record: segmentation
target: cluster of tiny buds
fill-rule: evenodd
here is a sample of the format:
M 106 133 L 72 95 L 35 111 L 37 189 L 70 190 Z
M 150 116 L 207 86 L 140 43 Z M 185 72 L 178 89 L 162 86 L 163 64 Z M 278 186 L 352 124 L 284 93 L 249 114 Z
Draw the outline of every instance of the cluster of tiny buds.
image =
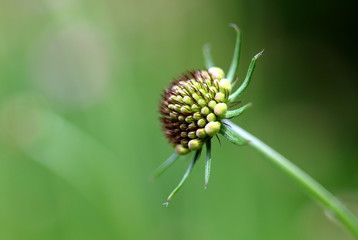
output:
M 221 120 L 224 118 L 227 111 L 227 104 L 229 96 L 231 92 L 231 85 L 229 80 L 225 79 L 223 70 L 217 67 L 213 67 L 206 70 L 202 70 L 192 71 L 184 74 L 178 79 L 172 82 L 170 86 L 164 90 L 163 99 L 160 104 L 161 121 L 165 135 L 169 141 L 175 148 L 177 153 L 182 155 L 201 149 L 204 143 L 219 132 L 221 125 Z

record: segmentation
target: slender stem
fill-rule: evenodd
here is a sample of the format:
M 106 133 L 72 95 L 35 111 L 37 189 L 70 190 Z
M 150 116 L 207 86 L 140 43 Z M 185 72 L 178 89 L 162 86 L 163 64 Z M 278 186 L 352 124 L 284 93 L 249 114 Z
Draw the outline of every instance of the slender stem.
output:
M 273 149 L 252 135 L 230 121 L 228 120 L 222 120 L 229 126 L 228 128 L 235 134 L 244 139 L 248 141 L 248 144 L 266 156 L 273 164 L 284 172 L 302 187 L 306 190 L 311 197 L 316 200 L 322 205 L 332 212 L 335 217 L 340 220 L 340 221 L 347 229 L 351 231 L 354 236 L 358 238 L 358 219 L 335 197 L 321 185 L 307 174 L 296 166 L 291 162 Z

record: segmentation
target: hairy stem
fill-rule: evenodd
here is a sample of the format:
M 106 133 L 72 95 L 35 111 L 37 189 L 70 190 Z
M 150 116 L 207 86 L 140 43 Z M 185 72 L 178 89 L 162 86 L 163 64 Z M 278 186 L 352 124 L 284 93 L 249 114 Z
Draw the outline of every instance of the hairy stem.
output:
M 253 147 L 264 155 L 277 167 L 281 170 L 292 179 L 299 185 L 304 188 L 311 197 L 317 201 L 331 212 L 335 218 L 339 220 L 347 229 L 351 231 L 354 236 L 358 238 L 358 219 L 334 196 L 321 185 L 311 177 L 287 159 L 270 147 L 252 135 L 230 121 L 228 120 L 222 120 L 228 125 L 228 129 L 232 134 L 236 134 L 238 137 L 247 141 L 249 146 Z

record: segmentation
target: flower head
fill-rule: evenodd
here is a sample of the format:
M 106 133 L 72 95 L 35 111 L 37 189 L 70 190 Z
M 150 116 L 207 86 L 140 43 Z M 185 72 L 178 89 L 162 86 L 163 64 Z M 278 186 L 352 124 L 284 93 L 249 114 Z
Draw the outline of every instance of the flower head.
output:
M 169 196 L 165 204 L 168 205 L 168 203 L 174 195 L 181 187 L 191 172 L 193 167 L 200 155 L 202 148 L 205 143 L 207 149 L 205 171 L 205 187 L 207 187 L 210 175 L 211 157 L 211 138 L 219 133 L 232 142 L 231 136 L 225 130 L 225 126 L 222 120 L 238 116 L 251 104 L 246 105 L 234 110 L 228 110 L 229 104 L 234 102 L 241 93 L 245 90 L 249 83 L 255 67 L 256 61 L 262 52 L 256 55 L 252 60 L 245 78 L 241 85 L 232 93 L 233 83 L 237 71 L 240 49 L 240 31 L 236 25 L 230 25 L 237 31 L 237 38 L 234 52 L 234 56 L 227 77 L 222 69 L 214 66 L 211 56 L 209 47 L 204 48 L 204 54 L 206 62 L 206 69 L 191 71 L 185 73 L 171 83 L 164 91 L 159 109 L 161 116 L 160 118 L 165 136 L 171 145 L 175 148 L 175 152 L 154 172 L 153 176 L 157 177 L 176 161 L 179 156 L 194 152 L 193 160 L 178 186 L 172 192 Z
M 201 149 L 204 143 L 219 132 L 221 124 L 220 120 L 224 118 L 227 111 L 227 104 L 231 90 L 231 85 L 228 79 L 224 79 L 224 72 L 219 68 L 213 67 L 206 70 L 191 71 L 182 75 L 164 90 L 163 100 L 160 104 L 161 121 L 165 135 L 171 144 L 174 146 L 177 153 L 182 155 Z

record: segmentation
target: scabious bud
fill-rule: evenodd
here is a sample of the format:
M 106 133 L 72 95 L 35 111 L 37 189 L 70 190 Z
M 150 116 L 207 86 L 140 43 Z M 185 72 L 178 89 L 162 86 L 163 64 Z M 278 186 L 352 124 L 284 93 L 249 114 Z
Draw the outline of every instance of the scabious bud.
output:
M 184 74 L 176 80 L 172 82 L 170 86 L 164 90 L 163 98 L 160 104 L 160 108 L 162 127 L 166 137 L 175 148 L 177 153 L 184 155 L 191 151 L 195 151 L 200 149 L 206 141 L 219 132 L 221 125 L 220 121 L 224 118 L 227 108 L 228 99 L 231 92 L 231 85 L 229 81 L 224 78 L 224 72 L 219 68 L 213 67 L 207 70 L 192 71 Z

